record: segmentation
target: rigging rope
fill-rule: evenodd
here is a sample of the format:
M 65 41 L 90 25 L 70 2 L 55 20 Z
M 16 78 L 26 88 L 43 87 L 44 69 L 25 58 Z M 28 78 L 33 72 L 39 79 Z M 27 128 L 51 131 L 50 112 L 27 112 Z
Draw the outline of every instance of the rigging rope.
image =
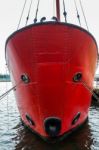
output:
M 76 10 L 77 14 L 77 16 L 80 26 L 81 26 L 80 16 L 78 10 L 76 2 L 76 0 L 74 0 Z
M 37 21 L 38 10 L 39 6 L 40 0 L 38 0 L 36 12 L 34 20 L 34 23 L 38 22 Z
M 53 16 L 57 16 L 55 14 L 55 0 L 53 0 Z
M 67 14 L 65 6 L 65 1 L 63 0 L 63 6 L 64 12 L 63 13 L 65 20 L 66 23 L 67 21 L 67 17 L 66 19 L 67 15 Z
M 21 22 L 24 11 L 26 4 L 27 0 L 25 0 L 23 8 L 21 14 L 17 28 L 17 30 L 18 30 Z
M 27 25 L 29 19 L 31 8 L 32 4 L 32 0 L 31 0 L 29 8 L 28 13 L 26 20 L 26 24 L 24 25 Z
M 81 9 L 82 11 L 85 22 L 88 32 L 89 30 L 89 29 L 87 21 L 84 10 L 82 4 L 81 0 L 79 0 Z

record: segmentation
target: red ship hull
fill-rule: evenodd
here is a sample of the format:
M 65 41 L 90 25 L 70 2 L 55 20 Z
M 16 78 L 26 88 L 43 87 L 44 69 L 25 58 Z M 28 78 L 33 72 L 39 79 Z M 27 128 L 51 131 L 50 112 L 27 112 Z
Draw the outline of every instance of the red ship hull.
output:
M 74 129 L 85 121 L 88 115 L 88 110 L 90 106 L 91 100 L 91 94 L 81 81 L 77 82 L 73 81 L 74 77 L 77 73 L 81 73 L 82 79 L 86 84 L 90 88 L 92 88 L 96 66 L 97 58 L 97 46 L 95 41 L 93 37 L 90 33 L 83 29 L 74 25 L 61 23 L 48 22 L 40 24 L 31 25 L 20 30 L 11 35 L 8 39 L 6 45 L 6 59 L 7 63 L 11 76 L 14 86 L 22 80 L 22 82 L 16 87 L 15 94 L 17 103 L 21 117 L 24 123 L 31 129 L 41 135 L 47 138 L 53 136 L 57 137 L 65 133 Z M 26 84 L 23 79 L 25 74 L 28 80 Z M 57 133 L 55 133 L 54 126 L 58 126 Z M 49 128 L 49 123 L 51 126 L 50 130 L 54 133 L 50 133 Z

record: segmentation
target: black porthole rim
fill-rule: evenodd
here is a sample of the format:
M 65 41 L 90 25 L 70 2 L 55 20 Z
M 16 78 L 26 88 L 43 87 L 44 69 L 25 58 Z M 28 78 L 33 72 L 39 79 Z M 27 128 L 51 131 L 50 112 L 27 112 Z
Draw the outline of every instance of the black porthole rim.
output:
M 81 114 L 81 112 L 78 112 L 74 117 L 71 124 L 74 125 L 77 123 L 80 118 Z
M 76 72 L 73 77 L 73 82 L 78 83 L 76 82 L 80 82 L 82 80 L 83 76 L 82 72 Z
M 22 81 L 26 84 L 30 83 L 30 79 L 28 75 L 25 73 L 23 74 L 22 74 L 20 78 L 21 78 Z
M 26 113 L 25 116 L 27 120 L 30 125 L 35 126 L 35 122 L 31 119 L 30 115 Z

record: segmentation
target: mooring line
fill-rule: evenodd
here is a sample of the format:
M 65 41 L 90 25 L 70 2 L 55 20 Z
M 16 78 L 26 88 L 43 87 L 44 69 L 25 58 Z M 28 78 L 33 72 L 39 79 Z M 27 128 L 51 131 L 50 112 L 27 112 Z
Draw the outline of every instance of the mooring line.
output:
M 12 91 L 16 89 L 16 87 L 20 85 L 22 82 L 21 80 L 20 82 L 11 88 L 0 96 L 0 100 L 1 100 L 6 96 Z
M 99 96 L 97 96 L 97 95 L 93 90 L 95 89 L 91 89 L 87 84 L 85 81 L 81 80 L 82 85 L 90 92 L 97 101 L 98 103 L 99 101 Z

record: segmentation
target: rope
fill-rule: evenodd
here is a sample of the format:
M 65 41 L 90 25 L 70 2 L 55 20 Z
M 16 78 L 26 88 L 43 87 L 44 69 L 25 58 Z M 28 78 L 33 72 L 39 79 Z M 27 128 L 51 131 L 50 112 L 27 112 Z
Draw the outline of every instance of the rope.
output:
M 27 24 L 29 19 L 31 7 L 32 5 L 32 0 L 31 0 L 28 13 L 26 20 L 26 26 Z
M 37 21 L 38 10 L 39 6 L 40 0 L 38 0 L 36 12 L 34 20 L 34 23 L 38 22 Z
M 18 30 L 21 22 L 24 11 L 26 4 L 27 0 L 25 0 L 23 8 L 21 14 L 17 28 L 17 30 Z
M 87 20 L 85 14 L 82 4 L 81 0 L 79 0 L 81 9 L 82 11 L 85 22 L 88 32 L 89 30 Z
M 74 1 L 77 14 L 78 21 L 81 27 L 81 25 L 80 16 L 78 10 L 77 5 L 75 0 Z
M 94 91 L 93 90 L 93 89 L 90 88 L 85 81 L 81 80 L 81 81 L 83 85 L 93 96 L 97 101 L 98 103 L 99 101 L 99 96 L 98 98 L 97 93 L 96 95 Z
M 65 22 L 67 22 L 67 18 L 65 17 L 67 17 L 67 13 L 65 7 L 65 1 L 63 0 L 63 8 L 64 12 L 63 13 L 65 20 Z
M 1 100 L 12 91 L 16 89 L 15 88 L 22 82 L 19 82 L 19 83 L 11 88 L 0 96 L 0 100 Z

